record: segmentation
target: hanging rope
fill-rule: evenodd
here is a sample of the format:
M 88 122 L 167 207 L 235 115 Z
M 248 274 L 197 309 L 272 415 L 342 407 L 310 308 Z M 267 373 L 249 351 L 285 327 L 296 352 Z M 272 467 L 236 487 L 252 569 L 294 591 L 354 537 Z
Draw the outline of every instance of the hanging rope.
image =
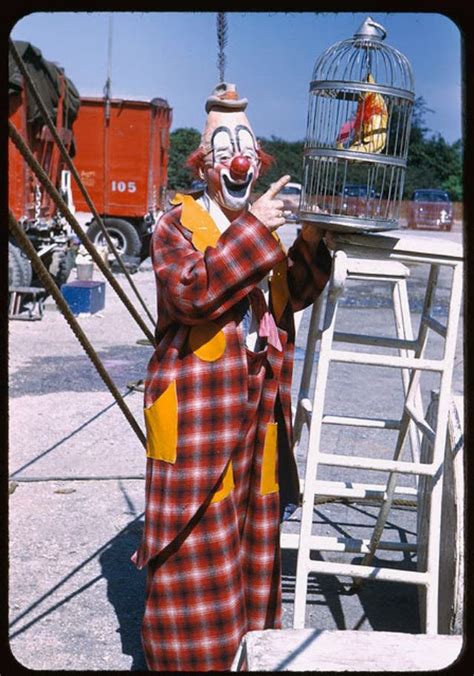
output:
M 9 136 L 39 180 L 62 213 L 93 259 L 144 333 L 153 346 L 155 342 L 154 336 L 127 297 L 122 288 L 110 271 L 86 234 L 82 229 L 78 222 L 70 211 L 64 200 L 25 143 L 13 124 L 9 120 Z
M 109 23 L 108 46 L 107 73 L 106 83 L 104 87 L 105 109 L 105 114 L 106 124 L 109 124 L 110 112 L 111 86 L 112 43 L 112 37 L 113 33 L 112 28 L 113 19 L 112 15 L 109 15 Z
M 226 59 L 224 49 L 227 42 L 227 20 L 225 12 L 217 12 L 217 31 L 218 53 L 218 66 L 220 82 L 225 82 L 225 71 Z
M 11 38 L 10 37 L 9 45 L 12 55 L 36 103 L 40 109 L 44 119 L 60 151 L 61 156 L 74 178 L 85 200 L 101 229 L 110 251 L 112 252 L 131 286 L 153 325 L 155 325 L 155 321 L 134 283 L 105 227 L 103 222 L 78 174 L 75 166 L 68 152 L 59 136 L 55 126 L 34 84 L 32 79 L 25 66 L 23 60 L 19 54 Z
M 96 352 L 76 319 L 29 239 L 9 209 L 9 229 L 15 239 L 28 256 L 43 286 L 52 296 L 89 358 L 92 362 L 105 384 L 109 389 L 140 441 L 146 448 L 146 440 L 144 434 L 114 383 L 109 376 Z

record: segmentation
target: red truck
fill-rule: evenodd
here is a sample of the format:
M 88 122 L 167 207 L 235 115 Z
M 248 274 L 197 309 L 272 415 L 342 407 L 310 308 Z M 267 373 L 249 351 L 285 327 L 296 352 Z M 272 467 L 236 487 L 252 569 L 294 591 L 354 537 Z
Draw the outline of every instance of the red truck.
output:
M 125 261 L 128 257 L 138 262 L 148 256 L 152 228 L 158 213 L 163 208 L 166 190 L 169 141 L 172 111 L 166 100 L 137 101 L 82 97 L 60 67 L 43 58 L 40 50 L 27 42 L 15 41 L 15 45 L 54 123 L 99 214 Z M 9 142 L 9 207 L 59 286 L 66 281 L 74 264 L 74 233 L 10 139 Z M 49 178 L 62 193 L 72 211 L 91 211 L 67 170 L 41 112 L 37 107 L 11 54 L 9 60 L 9 119 L 27 143 Z M 9 240 L 9 288 L 36 285 L 35 276 L 30 263 L 13 239 Z M 97 244 L 103 237 L 98 224 L 90 219 L 87 232 Z
M 148 102 L 132 100 L 81 97 L 81 105 L 74 126 L 76 145 L 75 166 L 117 250 L 126 257 L 142 260 L 148 256 L 150 238 L 158 213 L 164 207 L 167 182 L 167 174 L 171 109 L 165 99 L 155 98 Z M 86 232 L 95 244 L 102 244 L 104 239 L 101 228 L 91 216 Z M 72 187 L 73 202 L 77 211 L 90 211 L 75 182 Z

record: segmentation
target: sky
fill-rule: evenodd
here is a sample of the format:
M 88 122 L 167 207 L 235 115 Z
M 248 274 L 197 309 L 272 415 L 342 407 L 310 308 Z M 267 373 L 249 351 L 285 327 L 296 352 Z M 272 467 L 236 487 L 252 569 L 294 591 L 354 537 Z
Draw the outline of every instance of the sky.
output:
M 102 96 L 107 76 L 111 76 L 111 97 L 149 100 L 155 97 L 165 98 L 173 109 L 172 129 L 191 127 L 202 131 L 205 119 L 204 102 L 218 82 L 216 12 L 36 12 L 23 17 L 12 27 L 11 38 L 28 41 L 40 49 L 44 57 L 59 64 L 83 96 Z M 238 93 L 249 100 L 247 113 L 256 135 L 261 138 L 277 137 L 290 142 L 305 138 L 309 85 L 315 61 L 326 49 L 340 41 L 351 37 L 369 14 L 357 12 L 227 12 L 227 32 L 225 80 L 236 84 Z M 428 135 L 440 133 L 449 144 L 462 137 L 462 109 L 461 34 L 459 27 L 448 17 L 438 13 L 371 12 L 370 16 L 384 27 L 387 33 L 385 43 L 404 53 L 412 66 L 415 83 L 415 96 L 422 96 L 430 111 L 425 116 Z

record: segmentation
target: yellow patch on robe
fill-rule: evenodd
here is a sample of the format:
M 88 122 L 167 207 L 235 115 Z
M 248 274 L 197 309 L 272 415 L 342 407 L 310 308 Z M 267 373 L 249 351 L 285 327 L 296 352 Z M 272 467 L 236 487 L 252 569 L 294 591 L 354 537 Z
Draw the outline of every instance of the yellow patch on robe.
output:
M 189 345 L 194 354 L 200 359 L 204 361 L 211 362 L 218 360 L 224 353 L 226 346 L 226 339 L 223 331 L 214 322 L 210 321 L 206 323 L 193 326 L 190 331 L 189 336 Z
M 147 456 L 154 459 L 161 460 L 174 464 L 176 462 L 177 448 L 178 416 L 178 405 L 177 398 L 176 381 L 172 381 L 167 388 L 156 400 L 149 408 L 145 408 L 144 412 L 147 436 Z
M 276 479 L 277 453 L 277 437 L 278 423 L 274 422 L 268 422 L 265 437 L 263 453 L 260 489 L 260 494 L 265 495 L 279 491 L 279 485 Z
M 279 321 L 288 302 L 289 298 L 289 292 L 287 280 L 287 265 L 286 261 L 281 261 L 274 267 L 270 281 L 270 290 L 273 312 L 277 323 Z
M 229 461 L 222 480 L 220 486 L 212 498 L 211 503 L 219 502 L 228 496 L 234 487 L 235 486 L 233 474 L 232 462 Z

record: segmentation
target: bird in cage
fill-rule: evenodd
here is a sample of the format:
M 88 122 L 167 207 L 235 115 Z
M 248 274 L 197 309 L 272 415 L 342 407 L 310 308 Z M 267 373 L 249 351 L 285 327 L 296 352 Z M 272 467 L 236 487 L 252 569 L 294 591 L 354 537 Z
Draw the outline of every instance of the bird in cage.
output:
M 340 129 L 336 141 L 337 149 L 361 152 L 380 153 L 384 148 L 386 143 L 388 112 L 386 103 L 382 95 L 376 92 L 364 92 L 360 97 L 354 117 L 343 124 Z M 376 84 L 373 76 L 369 73 L 366 80 L 370 84 Z

